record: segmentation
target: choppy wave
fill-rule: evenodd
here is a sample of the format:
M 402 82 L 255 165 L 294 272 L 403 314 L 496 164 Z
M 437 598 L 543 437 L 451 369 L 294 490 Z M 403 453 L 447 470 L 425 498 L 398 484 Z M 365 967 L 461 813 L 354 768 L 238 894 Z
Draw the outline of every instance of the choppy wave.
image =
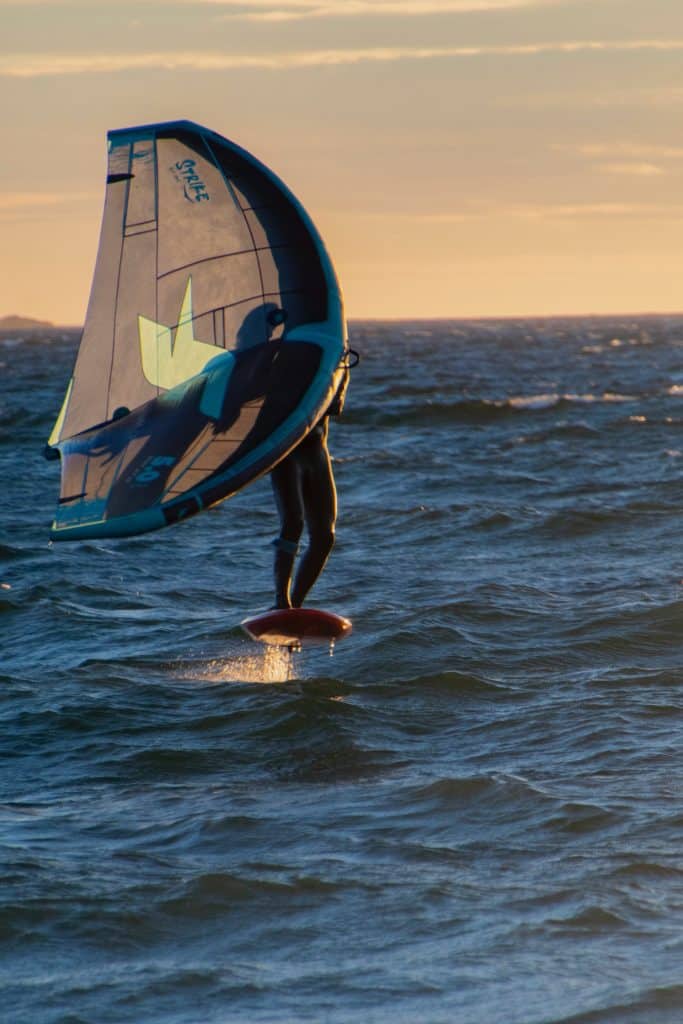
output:
M 230 1021 L 435 1022 L 529 1024 L 678 1024 L 683 1011 L 680 971 L 679 746 L 683 572 L 677 545 L 681 514 L 681 317 L 353 324 L 353 345 L 361 351 L 344 417 L 330 428 L 340 502 L 337 544 L 314 601 L 351 615 L 355 633 L 333 650 L 262 651 L 238 627 L 249 611 L 268 606 L 277 518 L 266 480 L 207 515 L 148 538 L 48 547 L 47 532 L 58 490 L 58 466 L 39 457 L 72 367 L 76 335 L 4 346 L 0 426 L 0 649 L 2 914 L 0 920 L 6 1004 L 15 1024 L 74 1021 L 221 1024 Z
M 446 425 L 450 422 L 457 423 L 488 423 L 523 414 L 568 412 L 578 407 L 595 404 L 633 403 L 639 401 L 637 396 L 607 392 L 603 394 L 551 394 L 521 395 L 498 399 L 492 398 L 471 399 L 465 398 L 453 401 L 426 400 L 417 404 L 408 405 L 404 401 L 396 400 L 387 408 L 369 410 L 364 414 L 353 413 L 353 422 L 370 422 L 383 427 L 418 425 L 423 423 L 427 425 Z

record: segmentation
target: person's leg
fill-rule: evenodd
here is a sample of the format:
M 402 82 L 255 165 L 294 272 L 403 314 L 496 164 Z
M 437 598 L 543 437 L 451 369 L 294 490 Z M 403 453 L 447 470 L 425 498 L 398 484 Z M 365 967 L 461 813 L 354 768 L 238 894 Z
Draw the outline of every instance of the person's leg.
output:
M 301 479 L 304 511 L 309 538 L 309 544 L 297 570 L 291 597 L 293 606 L 300 607 L 322 571 L 334 544 L 337 509 L 337 498 L 330 457 L 325 443 L 322 439 L 319 444 L 308 448 L 302 470 Z
M 287 608 L 292 606 L 290 591 L 294 564 L 304 523 L 304 519 L 301 471 L 295 453 L 282 460 L 271 472 L 271 481 L 280 518 L 280 534 L 274 543 L 276 550 L 274 564 L 275 598 L 275 606 L 279 608 Z

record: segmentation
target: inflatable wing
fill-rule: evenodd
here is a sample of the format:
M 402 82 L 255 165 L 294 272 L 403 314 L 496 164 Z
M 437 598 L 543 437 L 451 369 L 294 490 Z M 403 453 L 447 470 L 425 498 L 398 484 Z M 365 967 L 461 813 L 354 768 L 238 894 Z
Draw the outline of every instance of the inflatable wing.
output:
M 302 206 L 272 172 L 237 145 L 192 122 L 180 121 L 111 132 L 102 231 L 86 320 L 72 378 L 46 451 L 61 458 L 61 494 L 51 536 L 56 540 L 135 535 L 180 521 L 226 498 L 280 461 L 304 436 L 326 410 L 341 380 L 346 335 L 340 287 L 324 244 Z

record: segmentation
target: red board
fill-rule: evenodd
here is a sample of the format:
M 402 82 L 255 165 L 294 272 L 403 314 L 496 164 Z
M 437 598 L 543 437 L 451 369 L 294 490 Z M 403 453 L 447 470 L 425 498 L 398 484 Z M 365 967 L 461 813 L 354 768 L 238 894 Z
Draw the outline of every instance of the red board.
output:
M 242 622 L 242 627 L 252 639 L 269 644 L 284 646 L 298 646 L 304 643 L 317 642 L 332 642 L 342 639 L 352 631 L 352 625 L 350 620 L 324 610 L 311 608 L 292 608 L 290 609 L 273 609 Z

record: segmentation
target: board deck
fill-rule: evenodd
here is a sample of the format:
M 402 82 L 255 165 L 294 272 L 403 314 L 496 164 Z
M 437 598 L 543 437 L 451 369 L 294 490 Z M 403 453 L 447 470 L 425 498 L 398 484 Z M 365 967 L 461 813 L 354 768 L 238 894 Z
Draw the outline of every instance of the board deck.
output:
M 289 609 L 274 609 L 245 620 L 241 623 L 242 627 L 253 640 L 268 644 L 282 646 L 299 646 L 305 643 L 323 642 L 332 643 L 347 637 L 353 628 L 350 620 L 325 610 L 312 608 L 291 608 Z

